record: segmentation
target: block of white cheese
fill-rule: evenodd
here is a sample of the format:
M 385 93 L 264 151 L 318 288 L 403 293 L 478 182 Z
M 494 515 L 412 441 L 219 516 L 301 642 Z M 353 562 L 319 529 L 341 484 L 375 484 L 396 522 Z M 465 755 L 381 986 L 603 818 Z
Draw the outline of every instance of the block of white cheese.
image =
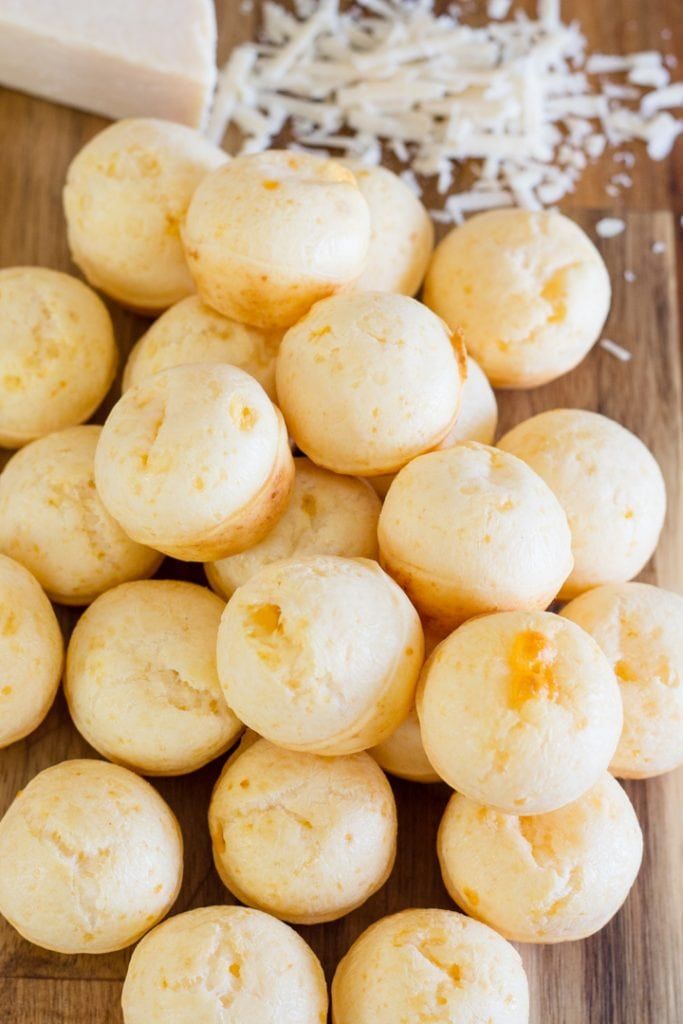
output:
M 154 116 L 201 128 L 208 111 L 215 83 L 216 20 L 213 0 L 23 0 L 0 0 L 0 84 L 111 117 Z

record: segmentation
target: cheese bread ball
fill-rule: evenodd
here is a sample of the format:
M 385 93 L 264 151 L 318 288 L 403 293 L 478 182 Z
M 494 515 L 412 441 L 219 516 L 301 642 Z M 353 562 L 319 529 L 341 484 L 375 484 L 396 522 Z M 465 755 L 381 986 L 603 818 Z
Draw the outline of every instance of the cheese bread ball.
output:
M 380 515 L 378 533 L 382 566 L 402 585 L 422 615 L 447 631 L 477 613 L 524 608 L 544 608 L 554 599 L 573 566 L 567 518 L 548 486 L 519 459 L 474 442 L 464 442 L 446 450 L 426 454 L 407 465 L 392 482 Z
M 455 793 L 448 804 L 439 829 L 437 847 L 444 883 L 456 904 L 512 941 L 551 943 L 582 939 L 600 930 L 618 912 L 636 878 L 642 858 L 643 838 L 633 806 L 620 784 L 607 773 L 591 789 L 574 802 L 549 813 L 527 816 L 505 814 Z
M 434 770 L 424 750 L 416 707 L 413 705 L 408 715 L 393 733 L 375 747 L 371 748 L 369 752 L 383 770 L 397 777 L 420 783 L 433 783 L 441 781 L 440 777 Z M 429 656 L 435 647 L 444 637 L 426 625 L 424 629 L 425 657 Z
M 433 783 L 441 781 L 440 777 L 434 770 L 424 750 L 416 708 L 413 706 L 405 719 L 389 737 L 368 751 L 383 770 L 397 777 L 420 783 Z
M 462 388 L 460 405 L 455 422 L 450 430 L 434 449 L 439 450 L 450 448 L 462 441 L 475 441 L 492 446 L 495 438 L 498 418 L 498 409 L 495 395 L 483 371 L 471 357 L 467 355 L 467 375 Z M 380 497 L 384 498 L 396 474 L 372 477 L 370 482 Z
M 193 193 L 204 177 L 227 160 L 227 154 L 189 127 L 158 119 L 140 118 L 119 121 L 101 131 L 80 150 L 70 164 L 63 193 L 68 242 L 72 257 L 90 283 L 117 301 L 142 313 L 157 313 L 195 291 L 181 243 L 180 229 Z
M 114 407 L 104 425 L 95 458 L 96 486 L 106 508 L 132 538 L 180 559 L 194 561 L 219 559 L 256 543 L 274 526 L 287 504 L 295 471 L 283 418 L 258 383 L 241 369 L 225 364 L 190 364 L 161 371 L 127 391 Z
M 205 565 L 208 581 L 215 591 L 228 599 L 238 586 L 247 582 L 259 569 L 280 559 L 317 554 L 329 554 L 347 557 L 377 558 L 377 525 L 381 504 L 368 483 L 360 479 L 334 474 L 317 466 L 304 458 L 296 458 L 294 485 L 289 504 L 281 518 L 263 540 L 245 551 Z
M 373 476 L 398 470 L 413 457 L 439 444 L 455 421 L 466 371 L 465 352 L 458 336 L 451 336 L 443 323 L 418 301 L 402 295 L 374 292 L 354 292 L 335 296 L 318 303 L 305 318 L 287 332 L 278 353 L 276 376 L 279 403 L 296 444 L 315 462 L 339 473 Z
M 286 328 L 302 317 L 313 303 L 355 282 L 365 267 L 370 237 L 370 210 L 350 170 L 333 160 L 309 154 L 273 150 L 236 158 L 207 177 L 193 196 L 182 233 L 188 263 L 201 297 L 213 308 L 237 321 L 270 328 Z
M 683 763 L 683 599 L 680 595 L 647 584 L 625 583 L 604 586 L 585 593 L 564 607 L 561 614 L 579 625 L 597 641 L 616 673 L 624 706 L 624 725 L 619 744 L 610 766 L 612 773 L 623 778 L 644 778 L 670 771 Z
M 369 755 L 363 752 L 331 759 L 280 748 L 261 738 L 229 760 L 214 790 L 208 815 L 215 865 L 224 884 L 242 902 L 294 923 L 311 924 L 337 919 L 361 905 L 387 881 L 395 860 L 397 827 L 395 800 L 385 775 Z
M 566 513 L 571 530 L 574 567 L 560 594 L 561 599 L 569 599 L 600 584 L 625 582 L 639 573 L 655 550 L 664 520 L 666 505 L 666 489 L 659 466 L 650 452 L 638 438 L 613 420 L 593 412 L 575 409 L 559 409 L 542 413 L 521 423 L 502 437 L 498 446 L 526 462 L 551 488 Z
M 118 358 L 111 321 L 105 306 L 93 291 L 74 277 L 42 267 L 17 267 L 0 270 L 0 447 L 15 448 L 49 433 L 87 420 L 104 399 L 115 376 Z
M 427 211 L 416 195 L 398 176 L 382 166 L 367 166 L 357 161 L 344 161 L 353 171 L 358 187 L 369 205 L 371 230 L 370 241 L 365 269 L 354 285 L 355 289 L 366 291 L 394 292 L 412 296 L 417 292 L 424 278 L 434 244 L 434 227 Z
M 410 909 L 381 919 L 363 932 L 340 962 L 332 984 L 333 1024 L 444 1024 L 529 1024 L 528 984 L 520 956 L 508 942 L 485 925 L 452 911 L 437 909 Z
M 167 913 L 178 895 L 182 878 L 183 852 L 180 828 L 169 807 L 149 784 L 124 768 L 101 761 L 81 759 L 61 762 L 39 773 L 17 796 L 0 822 L 0 913 L 25 939 L 41 947 L 66 954 L 111 952 L 132 944 Z
M 234 593 L 225 609 L 218 635 L 218 671 L 227 703 L 246 725 L 281 747 L 322 755 L 351 754 L 375 745 L 392 732 L 409 711 L 423 655 L 423 633 L 417 613 L 398 586 L 373 561 L 332 556 L 313 556 L 277 562 L 262 569 Z
M 103 757 L 148 775 L 174 775 L 194 771 L 227 750 L 239 733 L 242 726 L 226 705 L 218 681 L 215 653 L 217 634 L 224 603 L 203 586 L 172 580 L 152 580 L 123 584 L 100 596 L 78 621 L 69 644 L 64 685 L 71 716 L 80 733 Z
M 504 209 L 480 213 L 450 232 L 436 248 L 425 280 L 424 301 L 454 329 L 462 329 L 467 347 L 496 388 L 526 388 L 538 386 L 565 374 L 582 361 L 599 337 L 610 307 L 611 291 L 607 269 L 597 249 L 578 225 L 557 212 Z
M 324 1024 L 327 1018 L 328 997 L 323 971 L 314 953 L 302 938 L 289 926 L 257 910 L 234 906 L 215 906 L 196 909 L 173 917 L 155 929 L 136 947 L 130 962 L 122 994 L 123 1017 L 125 1024 L 257 1024 Z
M 63 659 L 63 641 L 59 625 L 51 605 L 35 578 L 22 565 L 0 554 L 0 748 L 20 740 L 37 728 L 49 711 L 59 686 Z
M 155 373 L 173 366 L 194 363 L 227 363 L 238 367 L 248 373 L 258 381 L 271 399 L 275 401 L 275 359 L 281 336 L 280 332 L 259 330 L 226 318 L 203 303 L 199 297 L 192 295 L 178 302 L 159 317 L 133 347 L 124 371 L 122 387 L 124 391 L 138 384 Z
M 122 582 L 152 575 L 161 563 L 162 554 L 132 540 L 107 511 L 95 487 L 94 470 L 95 451 L 103 428 L 94 424 L 69 428 L 37 440 L 14 455 L 0 475 L 0 550 L 26 566 L 33 574 L 52 600 L 69 605 L 85 605 L 110 588 Z
M 604 774 L 617 746 L 622 726 L 622 705 L 618 684 L 608 661 L 593 638 L 568 620 L 546 612 L 516 611 L 478 617 L 464 624 L 439 645 L 425 666 L 416 702 L 426 754 L 440 776 L 455 789 L 473 800 L 512 814 L 540 814 L 557 809 L 578 798 Z

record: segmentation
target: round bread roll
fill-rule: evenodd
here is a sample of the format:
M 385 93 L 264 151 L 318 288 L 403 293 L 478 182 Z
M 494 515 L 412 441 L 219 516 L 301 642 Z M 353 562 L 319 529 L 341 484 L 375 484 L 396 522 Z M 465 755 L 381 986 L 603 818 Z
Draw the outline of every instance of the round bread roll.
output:
M 95 487 L 94 472 L 95 451 L 102 431 L 101 426 L 87 425 L 74 427 L 37 440 L 14 455 L 0 475 L 0 549 L 30 570 L 53 601 L 70 605 L 85 605 L 105 591 L 122 582 L 152 575 L 161 563 L 162 554 L 132 540 L 106 510 Z
M 467 375 L 462 387 L 460 407 L 454 425 L 439 444 L 435 446 L 435 450 L 441 450 L 453 447 L 461 441 L 474 441 L 489 445 L 494 443 L 498 418 L 498 409 L 495 395 L 483 371 L 471 357 L 467 355 Z M 371 477 L 370 482 L 380 497 L 384 498 L 396 474 Z
M 323 971 L 314 953 L 302 938 L 287 925 L 257 910 L 234 906 L 215 906 L 196 909 L 173 917 L 155 929 L 136 947 L 130 962 L 122 994 L 124 1024 L 215 1024 L 219 1021 L 249 1024 L 324 1024 L 327 1018 L 328 997 Z
M 315 462 L 339 473 L 372 476 L 397 470 L 415 456 L 437 445 L 452 427 L 459 407 L 461 389 L 466 375 L 465 353 L 458 336 L 451 336 L 443 323 L 416 300 L 400 295 L 372 292 L 354 292 L 335 296 L 317 304 L 306 317 L 286 333 L 277 356 L 276 379 L 279 402 L 290 431 L 298 446 Z
M 423 633 L 417 613 L 398 586 L 373 561 L 329 556 L 284 560 L 263 568 L 231 596 L 222 618 L 218 640 L 218 671 L 226 701 L 244 723 L 278 746 L 323 755 L 351 754 L 375 745 L 392 732 L 409 711 L 423 655 Z
M 420 783 L 433 783 L 441 781 L 440 777 L 434 770 L 424 750 L 416 708 L 413 706 L 405 719 L 391 735 L 369 751 L 372 756 L 384 771 L 397 777 Z
M 272 528 L 286 507 L 295 473 L 284 421 L 259 384 L 242 370 L 226 364 L 193 364 L 168 368 L 132 388 L 117 402 L 105 423 L 95 457 L 96 486 L 106 508 L 132 538 L 182 560 L 198 561 L 222 558 L 258 542 Z
M 228 599 L 239 586 L 246 583 L 259 569 L 280 559 L 317 554 L 326 554 L 373 559 L 377 557 L 377 526 L 380 509 L 379 500 L 367 482 L 360 479 L 337 475 L 318 467 L 305 458 L 296 458 L 294 485 L 290 501 L 284 514 L 262 541 L 245 551 L 205 565 L 205 571 L 210 584 L 216 592 Z
M 313 303 L 354 282 L 364 270 L 370 237 L 370 212 L 350 170 L 335 161 L 313 155 L 273 150 L 236 158 L 207 177 L 194 194 L 182 231 L 186 256 L 200 295 L 211 307 L 238 321 L 268 328 L 286 328 L 300 319 Z
M 118 356 L 110 317 L 104 305 L 93 291 L 74 277 L 41 267 L 17 267 L 0 270 L 0 447 L 15 448 L 51 432 L 86 421 L 104 399 L 115 376 Z
M 77 623 L 69 644 L 64 685 L 69 709 L 77 729 L 96 750 L 110 760 L 148 775 L 175 775 L 193 771 L 225 752 L 238 736 L 242 726 L 225 703 L 217 676 L 215 649 L 223 602 L 207 589 L 191 583 L 169 580 L 153 580 L 124 584 L 105 593 L 94 602 Z
M 186 126 L 158 119 L 141 118 L 118 121 L 101 131 L 82 148 L 69 165 L 63 197 L 69 247 L 73 259 L 90 283 L 120 303 L 146 314 L 160 311 L 195 291 L 180 239 L 180 229 L 193 193 L 205 175 L 227 161 L 226 153 Z
M 193 363 L 226 363 L 239 367 L 257 380 L 271 399 L 275 401 L 275 358 L 281 338 L 281 332 L 265 331 L 238 323 L 223 316 L 204 304 L 198 296 L 192 295 L 178 302 L 159 317 L 133 347 L 124 370 L 122 387 L 124 391 L 160 371 L 175 366 Z
M 46 949 L 67 954 L 112 952 L 133 943 L 168 912 L 180 890 L 183 861 L 182 836 L 177 822 L 169 807 L 149 784 L 128 770 L 100 760 L 66 760 L 39 773 L 17 796 L 0 822 L 0 913 L 27 940 Z
M 550 381 L 572 370 L 587 354 L 599 336 L 610 308 L 611 294 L 609 275 L 599 252 L 579 226 L 557 212 L 504 209 L 481 213 L 450 232 L 436 248 L 425 280 L 424 301 L 454 329 L 461 328 L 469 350 L 496 388 L 531 388 Z
M 485 612 L 526 608 L 545 608 L 554 599 L 572 568 L 571 539 L 565 513 L 547 485 L 519 459 L 474 442 L 464 442 L 446 450 L 429 453 L 414 460 L 397 475 L 389 490 L 380 515 L 378 531 L 381 563 L 410 596 L 421 615 L 447 631 L 470 617 Z
M 413 705 L 408 715 L 393 733 L 375 747 L 368 751 L 384 771 L 401 778 L 420 783 L 433 783 L 441 781 L 440 777 L 434 770 L 426 755 L 422 741 L 419 721 L 416 709 Z M 428 657 L 436 646 L 444 637 L 426 625 L 424 631 L 425 657 Z
M 666 507 L 666 489 L 660 469 L 651 453 L 638 438 L 616 422 L 596 413 L 577 409 L 560 409 L 544 412 L 525 421 L 500 438 L 499 447 L 525 461 L 551 488 L 566 513 L 571 532 L 574 567 L 558 596 L 566 600 L 601 584 L 625 582 L 638 574 L 654 552 L 663 524 Z
M 677 594 L 646 584 L 626 583 L 603 586 L 582 595 L 564 607 L 561 614 L 579 625 L 596 640 L 612 666 L 619 682 L 624 709 L 624 725 L 619 744 L 610 766 L 611 773 L 623 778 L 647 778 L 672 770 L 683 763 L 683 598 Z
M 60 682 L 63 658 L 63 641 L 59 625 L 51 605 L 35 578 L 22 565 L 0 554 L 0 749 L 20 740 L 36 729 L 46 716 L 52 704 Z
M 518 611 L 482 616 L 464 624 L 439 645 L 425 666 L 416 702 L 426 754 L 439 775 L 453 788 L 471 799 L 511 814 L 540 814 L 560 808 L 585 793 L 605 773 L 618 743 L 622 725 L 622 703 L 614 672 L 596 642 L 575 624 L 548 612 Z
M 328 758 L 282 749 L 260 738 L 229 760 L 213 792 L 208 816 L 216 868 L 226 887 L 242 902 L 294 923 L 311 924 L 338 919 L 362 904 L 385 883 L 393 867 L 396 851 L 397 820 L 393 793 L 384 773 L 367 753 Z
M 420 1021 L 466 1024 L 529 1024 L 528 984 L 520 956 L 508 942 L 485 925 L 452 911 L 437 909 L 410 909 L 381 919 L 363 932 L 340 962 L 332 984 L 333 1024 L 416 1024 Z
M 343 161 L 353 172 L 358 186 L 369 207 L 371 228 L 370 241 L 365 269 L 353 287 L 358 290 L 401 293 L 410 296 L 414 296 L 423 281 L 434 245 L 434 227 L 427 211 L 416 195 L 398 176 L 382 166 L 368 166 L 356 161 Z
M 615 779 L 607 774 L 578 800 L 550 813 L 530 816 L 508 815 L 454 794 L 446 808 L 439 831 L 437 847 L 444 883 L 456 904 L 512 941 L 551 943 L 582 939 L 600 930 L 619 910 L 636 878 L 642 858 L 643 838 L 636 814 L 626 793 Z

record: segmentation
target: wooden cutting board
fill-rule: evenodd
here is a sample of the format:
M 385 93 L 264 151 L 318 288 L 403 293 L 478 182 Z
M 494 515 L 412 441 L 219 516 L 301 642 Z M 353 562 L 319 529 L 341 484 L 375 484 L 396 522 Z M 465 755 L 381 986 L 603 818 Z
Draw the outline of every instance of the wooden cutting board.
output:
M 635 169 L 635 188 L 625 196 L 627 229 L 620 237 L 599 243 L 611 273 L 614 290 L 612 313 L 604 334 L 632 351 L 632 361 L 623 364 L 599 347 L 571 375 L 537 391 L 500 394 L 502 430 L 536 412 L 558 406 L 575 406 L 604 412 L 637 433 L 656 454 L 668 483 L 669 513 L 660 546 L 643 578 L 683 593 L 683 415 L 676 272 L 681 196 L 676 190 L 675 162 L 683 153 L 683 143 L 673 161 L 655 168 L 642 157 Z M 645 858 L 640 877 L 622 912 L 600 934 L 587 941 L 551 947 L 521 947 L 532 990 L 532 1024 L 683 1024 L 683 769 L 661 779 L 627 785 L 646 835 Z M 68 162 L 81 145 L 105 124 L 100 119 L 0 90 L 0 265 L 37 264 L 74 272 L 67 248 L 59 194 Z M 119 992 L 131 951 L 96 957 L 63 957 L 29 945 L 0 919 L 0 1024 L 120 1024 Z M 321 958 L 330 978 L 339 959 L 360 932 L 380 916 L 409 906 L 452 906 L 441 883 L 435 853 L 435 832 L 449 793 L 446 787 L 393 782 L 399 813 L 399 857 L 388 885 L 364 906 L 338 923 L 299 929 Z M 231 900 L 213 871 L 206 820 L 209 793 L 221 764 L 215 763 L 191 776 L 154 782 L 180 818 L 186 845 L 185 879 L 175 911 Z M 676 36 L 665 45 L 683 57 L 683 33 L 677 0 L 659 0 L 654 11 L 648 0 L 575 0 L 567 13 L 580 17 L 597 47 L 631 49 L 662 46 L 661 30 L 672 26 Z M 72 727 L 61 695 L 43 726 L 28 739 L 0 752 L 0 814 L 37 771 L 66 758 L 96 756 Z M 587 176 L 568 211 L 588 230 L 607 212 L 602 186 L 616 167 L 608 161 Z M 238 13 L 237 0 L 224 0 L 219 6 L 222 57 L 234 41 L 252 35 L 258 16 Z M 143 330 L 146 322 L 111 306 L 123 357 Z M 160 574 L 202 580 L 201 571 L 165 561 Z M 68 633 L 77 615 L 64 609 L 60 617 Z M 662 254 L 652 253 L 653 242 L 665 243 Z M 624 280 L 625 269 L 638 275 L 632 284 Z M 99 419 L 118 394 L 113 391 Z

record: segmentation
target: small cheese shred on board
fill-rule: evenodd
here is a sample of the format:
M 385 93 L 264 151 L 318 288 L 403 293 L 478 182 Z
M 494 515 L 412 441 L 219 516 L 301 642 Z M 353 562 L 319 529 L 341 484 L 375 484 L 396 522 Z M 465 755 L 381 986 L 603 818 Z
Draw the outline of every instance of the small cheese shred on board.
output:
M 236 47 L 220 74 L 207 134 L 220 142 L 229 126 L 235 124 L 242 136 L 242 153 L 262 150 L 273 144 L 287 125 L 294 148 L 355 158 L 372 166 L 390 152 L 404 167 L 405 181 L 419 188 L 419 178 L 433 178 L 444 200 L 440 220 L 460 222 L 467 213 L 513 204 L 535 210 L 554 205 L 572 192 L 585 167 L 612 147 L 617 162 L 631 167 L 630 143 L 643 142 L 651 159 L 661 160 L 669 153 L 683 125 L 672 111 L 683 106 L 683 82 L 672 83 L 666 58 L 656 50 L 620 55 L 587 52 L 580 24 L 562 22 L 559 0 L 540 0 L 533 18 L 505 0 L 489 0 L 481 5 L 489 21 L 477 27 L 464 23 L 456 4 L 443 13 L 436 12 L 432 0 L 359 0 L 349 8 L 340 8 L 338 0 L 297 0 L 293 12 L 274 2 L 264 4 L 261 40 Z M 465 161 L 471 162 L 475 183 L 466 191 L 449 195 L 457 168 Z M 615 196 L 630 184 L 630 176 L 622 171 L 611 178 L 608 193 Z

